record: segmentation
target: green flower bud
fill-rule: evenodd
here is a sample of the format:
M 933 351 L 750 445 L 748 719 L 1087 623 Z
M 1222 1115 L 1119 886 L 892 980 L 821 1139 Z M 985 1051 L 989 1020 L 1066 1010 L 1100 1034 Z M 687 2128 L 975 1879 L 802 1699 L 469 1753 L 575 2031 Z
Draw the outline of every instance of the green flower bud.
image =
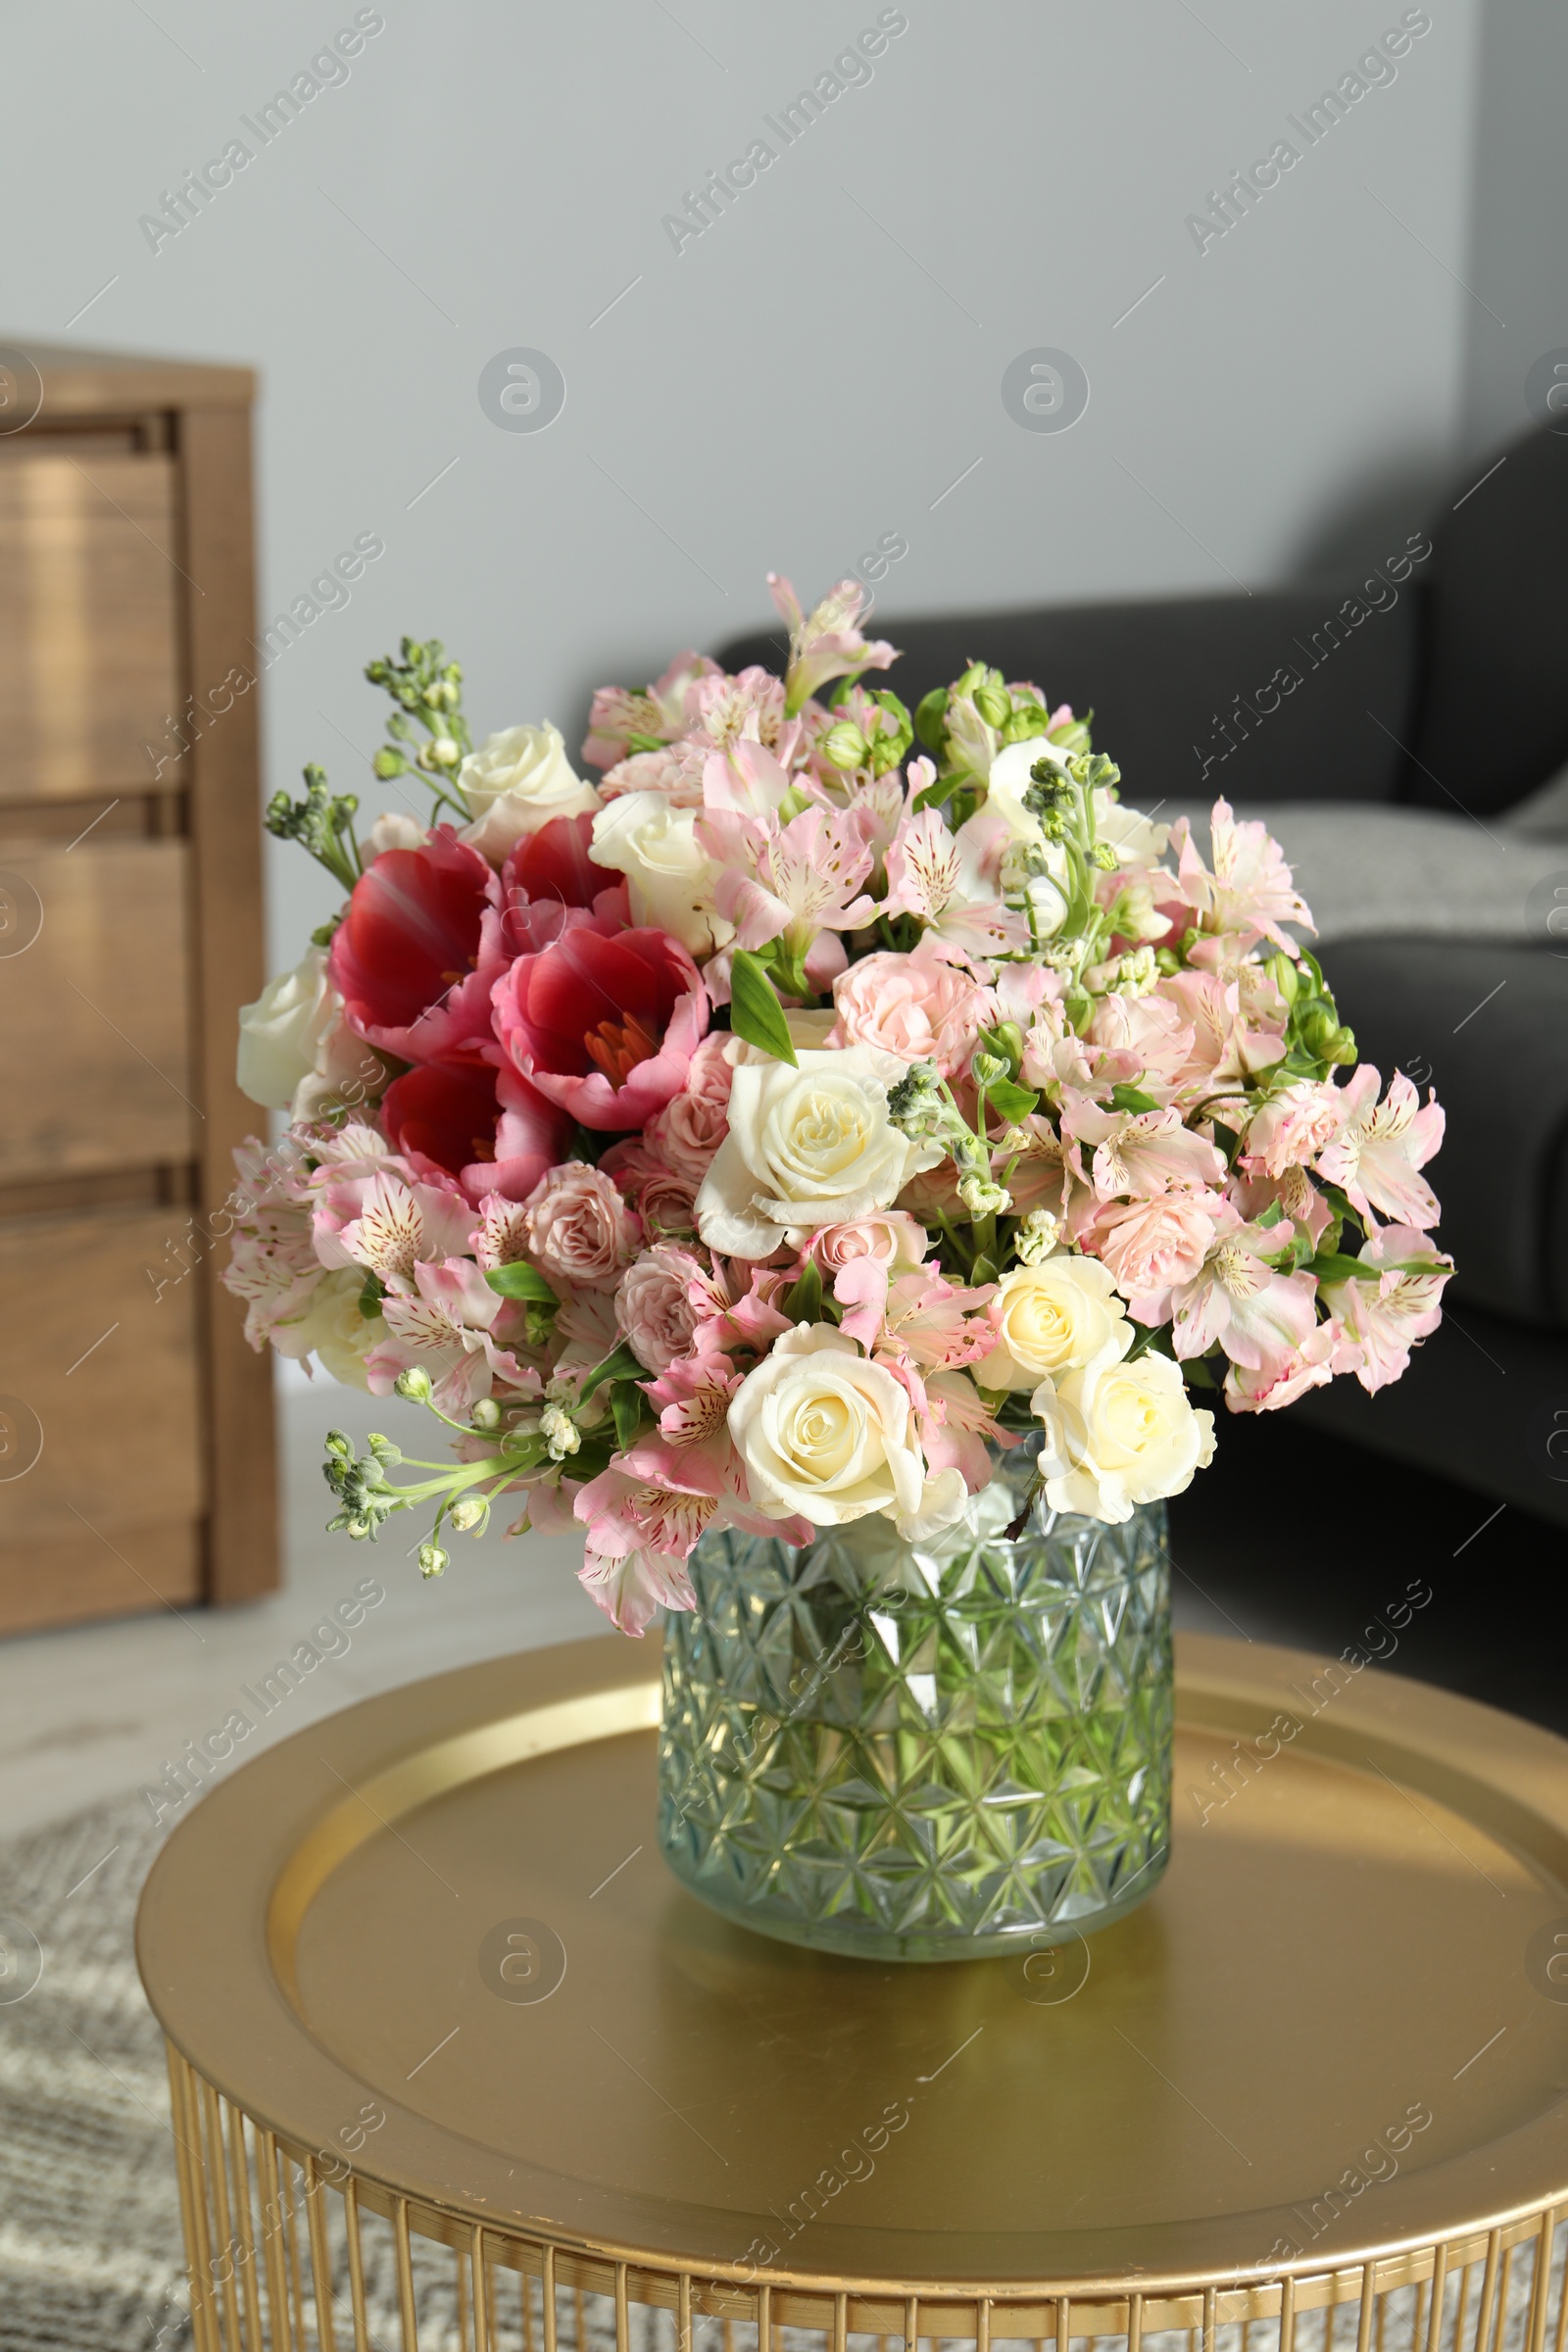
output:
M 426 1579 L 441 1576 L 449 1563 L 449 1555 L 441 1545 L 433 1542 L 426 1542 L 420 1545 L 417 1556 L 417 1562 L 421 1576 Z
M 989 726 L 1001 729 L 1010 715 L 1010 700 L 1004 690 L 987 683 L 979 686 L 974 690 L 973 699 L 976 710 Z
M 367 1441 L 371 1454 L 377 1463 L 384 1468 L 396 1467 L 403 1459 L 402 1449 L 394 1443 L 379 1433 L 369 1433 Z
M 482 1397 L 473 1404 L 470 1416 L 473 1426 L 485 1431 L 493 1431 L 499 1428 L 501 1416 L 500 1406 L 493 1397 Z
M 1274 984 L 1288 1006 L 1293 1005 L 1300 995 L 1301 977 L 1294 958 L 1280 951 L 1268 959 L 1266 968 Z
M 972 696 L 977 688 L 986 682 L 989 674 L 986 665 L 982 663 L 971 663 L 954 684 L 952 694 L 957 697 Z
M 971 1074 L 978 1085 L 988 1087 L 1000 1080 L 1008 1079 L 1011 1073 L 1010 1064 L 1004 1059 L 982 1049 L 975 1051 L 971 1060 Z
M 1356 1062 L 1357 1049 L 1354 1034 L 1348 1027 L 1341 1025 L 1336 1028 L 1328 1049 L 1324 1054 L 1323 1058 L 1338 1065 L 1350 1066 Z
M 840 771 L 849 771 L 866 765 L 870 757 L 870 747 L 859 727 L 853 721 L 843 720 L 828 729 L 820 744 L 823 756 Z
M 1008 1076 L 1015 1075 L 1022 1061 L 1025 1043 L 1023 1033 L 1018 1024 L 1009 1020 L 1001 1022 L 981 1032 L 982 1041 L 997 1054 L 1006 1060 Z
M 812 805 L 808 795 L 797 786 L 791 786 L 781 800 L 777 813 L 781 824 L 786 824 Z
M 1071 754 L 1086 752 L 1090 747 L 1090 731 L 1089 720 L 1072 717 L 1048 730 L 1048 740 L 1064 752 Z
M 1002 725 L 1001 732 L 1003 744 L 1009 744 L 1045 735 L 1047 731 L 1047 714 L 1038 705 L 1026 704 L 1013 709 Z
M 428 1371 L 421 1365 L 415 1365 L 399 1374 L 394 1381 L 395 1392 L 407 1400 L 424 1403 L 429 1401 L 433 1393 L 433 1385 Z
M 1090 862 L 1101 871 L 1114 871 L 1118 863 L 1116 853 L 1107 842 L 1097 842 L 1089 853 Z
M 1169 947 L 1160 947 L 1155 952 L 1155 965 L 1160 974 L 1167 977 L 1173 976 L 1182 969 L 1181 957 Z
M 341 1462 L 350 1462 L 354 1457 L 354 1446 L 346 1434 L 339 1430 L 333 1429 L 327 1432 L 324 1443 L 327 1453 Z
M 913 722 L 915 733 L 924 747 L 935 756 L 941 754 L 946 734 L 946 717 L 949 696 L 947 688 L 936 688 L 922 698 L 915 710 Z

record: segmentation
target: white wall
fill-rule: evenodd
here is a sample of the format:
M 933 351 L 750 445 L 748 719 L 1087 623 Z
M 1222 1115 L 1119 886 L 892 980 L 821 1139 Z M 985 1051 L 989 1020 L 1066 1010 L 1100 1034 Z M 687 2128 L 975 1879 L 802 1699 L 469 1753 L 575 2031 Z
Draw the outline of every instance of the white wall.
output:
M 596 678 L 642 679 L 682 642 L 709 643 L 767 616 L 762 573 L 776 565 L 814 593 L 890 531 L 909 544 L 881 592 L 884 612 L 1277 581 L 1362 542 L 1368 502 L 1412 514 L 1456 460 L 1473 304 L 1451 273 L 1467 270 L 1478 0 L 1430 0 L 1431 31 L 1227 234 L 1200 252 L 1184 222 L 1231 169 L 1251 163 L 1402 14 L 1402 0 L 1284 0 L 906 1 L 907 29 L 705 235 L 675 252 L 661 220 L 710 167 L 727 163 L 879 13 L 879 1 L 546 0 L 390 0 L 344 85 L 326 89 L 189 225 L 152 251 L 137 219 L 238 130 L 356 13 L 354 3 L 84 0 L 9 17 L 0 173 L 10 245 L 0 334 L 53 340 L 108 279 L 69 337 L 89 344 L 255 361 L 264 372 L 260 456 L 263 615 L 286 606 L 358 532 L 379 533 L 387 553 L 268 673 L 265 710 L 270 786 L 319 756 L 341 788 L 378 735 L 379 710 L 358 667 L 404 630 L 441 633 L 466 662 L 477 728 L 552 714 L 574 736 Z M 1091 379 L 1089 410 L 1068 433 L 1022 431 L 998 392 L 1006 363 L 1036 345 L 1073 353 Z M 547 432 L 503 432 L 480 411 L 476 381 L 495 353 L 537 346 L 564 371 L 566 406 Z M 272 858 L 274 957 L 289 960 L 333 895 L 292 851 Z

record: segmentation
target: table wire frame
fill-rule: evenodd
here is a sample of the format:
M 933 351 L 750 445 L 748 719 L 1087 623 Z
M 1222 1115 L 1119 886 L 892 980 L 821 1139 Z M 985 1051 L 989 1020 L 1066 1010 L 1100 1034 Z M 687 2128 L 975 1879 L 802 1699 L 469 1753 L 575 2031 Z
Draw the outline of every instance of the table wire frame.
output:
M 397 2194 L 336 2151 L 300 2149 L 247 2117 L 170 2047 L 172 2117 L 190 2285 L 193 2352 L 1001 2352 L 1009 2345 L 1102 2352 L 1568 2352 L 1568 2197 L 1502 2224 L 1336 2268 L 1167 2288 L 1056 2292 L 1040 2283 L 975 2296 L 842 2287 L 820 2278 L 715 2277 L 671 2259 L 619 2254 L 510 2231 Z M 350 2128 L 361 2148 L 372 2162 L 368 2126 Z

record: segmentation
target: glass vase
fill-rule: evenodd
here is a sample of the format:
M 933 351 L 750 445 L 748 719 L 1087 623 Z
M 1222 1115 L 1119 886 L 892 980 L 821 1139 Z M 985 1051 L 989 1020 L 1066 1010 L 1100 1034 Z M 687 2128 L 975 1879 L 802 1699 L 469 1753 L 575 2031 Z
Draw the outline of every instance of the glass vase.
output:
M 1050 1510 L 1031 1493 L 1038 1437 L 1005 1453 L 957 1525 L 936 1538 L 909 1544 L 880 1515 L 825 1532 L 808 1548 L 723 1530 L 704 1537 L 690 1562 L 696 1610 L 666 1614 L 659 1829 L 666 1862 L 691 1893 L 737 1922 L 785 1940 L 883 1962 L 962 1959 L 1045 1947 L 1107 1926 L 1153 1890 L 1169 1854 L 1173 1691 L 1164 1504 L 1144 1506 L 1121 1526 Z

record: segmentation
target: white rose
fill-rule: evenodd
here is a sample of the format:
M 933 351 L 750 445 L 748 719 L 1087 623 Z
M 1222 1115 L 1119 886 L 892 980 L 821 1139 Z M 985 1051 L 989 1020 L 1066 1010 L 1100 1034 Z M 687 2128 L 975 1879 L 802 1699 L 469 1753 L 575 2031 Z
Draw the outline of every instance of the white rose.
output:
M 1031 787 L 1033 766 L 1043 758 L 1065 774 L 1065 754 L 1040 737 L 1003 747 L 990 766 L 986 809 L 1004 817 L 1013 836 L 1018 842 L 1042 843 L 1046 840 L 1040 822 L 1024 806 L 1024 796 Z M 1169 830 L 1111 798 L 1102 788 L 1095 793 L 1096 835 L 1114 849 L 1121 863 L 1152 865 L 1167 846 Z M 1058 844 L 1050 846 L 1053 873 L 1061 881 L 1067 877 L 1064 858 L 1057 872 Z
M 746 1258 L 768 1257 L 783 1243 L 799 1248 L 818 1228 L 856 1220 L 892 1205 L 907 1182 L 945 1157 L 940 1145 L 912 1145 L 888 1119 L 887 1091 L 907 1073 L 898 1057 L 865 1046 L 799 1053 L 799 1068 L 781 1062 L 753 1046 L 737 1051 L 728 1108 L 729 1131 L 697 1194 L 698 1233 L 711 1250 Z
M 521 837 L 536 832 L 554 818 L 594 811 L 602 805 L 596 787 L 576 775 L 565 757 L 562 735 L 552 723 L 541 726 L 521 725 L 496 733 L 463 761 L 457 780 L 475 818 L 459 836 L 478 849 L 493 863 L 500 864 Z
M 289 1106 L 290 1117 L 295 1123 L 318 1120 L 347 1108 L 361 1109 L 379 1101 L 397 1064 L 390 1062 L 348 1026 L 340 1005 L 335 1017 L 318 1041 L 315 1063 L 296 1088 Z
M 893 1517 L 900 1533 L 913 1539 L 954 1522 L 966 1500 L 957 1472 L 928 1482 L 915 1435 L 908 1395 L 890 1372 L 861 1355 L 856 1344 L 833 1325 L 801 1325 L 780 1337 L 769 1355 L 742 1383 L 728 1408 L 728 1429 L 745 1466 L 750 1500 L 764 1514 L 781 1518 L 800 1514 L 818 1527 L 846 1524 L 879 1511 Z
M 1047 1433 L 1040 1462 L 1048 1507 L 1116 1523 L 1129 1519 L 1135 1506 L 1185 1492 L 1197 1468 L 1207 1466 L 1214 1452 L 1213 1414 L 1192 1408 L 1178 1364 L 1151 1350 L 1131 1362 L 1104 1360 L 1039 1387 L 1030 1402 Z
M 258 1104 L 274 1109 L 288 1106 L 300 1082 L 314 1070 L 320 1042 L 341 1019 L 342 1001 L 327 979 L 327 952 L 313 946 L 293 970 L 271 981 L 255 1003 L 241 1007 L 236 1075 L 240 1090 Z
M 665 794 L 635 791 L 614 799 L 595 816 L 591 854 L 595 863 L 627 875 L 633 922 L 659 927 L 677 939 L 694 956 L 706 956 L 734 937 L 733 926 L 712 911 L 712 888 L 718 870 L 694 838 L 697 810 L 673 807 Z
M 366 1281 L 365 1268 L 357 1266 L 326 1274 L 317 1288 L 304 1316 L 272 1325 L 270 1335 L 273 1347 L 283 1355 L 302 1360 L 314 1352 L 330 1377 L 341 1384 L 369 1392 L 364 1357 L 389 1335 L 380 1313 L 366 1318 L 359 1307 Z
M 1107 1267 L 1095 1258 L 1063 1252 L 1008 1272 L 1001 1281 L 989 1309 L 999 1337 L 995 1348 L 971 1367 L 978 1386 L 991 1392 L 1032 1389 L 1044 1379 L 1056 1379 L 1100 1361 L 1120 1361 L 1136 1337 Z

